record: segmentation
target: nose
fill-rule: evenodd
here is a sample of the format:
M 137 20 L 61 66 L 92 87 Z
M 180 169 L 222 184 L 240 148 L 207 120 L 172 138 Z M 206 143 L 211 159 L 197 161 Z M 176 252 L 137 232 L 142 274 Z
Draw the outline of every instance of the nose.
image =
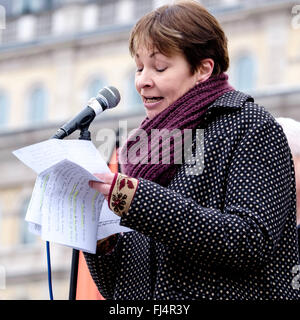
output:
M 153 86 L 154 84 L 154 82 L 150 72 L 144 69 L 144 70 L 136 74 L 135 78 L 135 82 L 136 88 L 138 91 L 138 92 L 142 92 L 140 91 L 145 88 L 149 88 Z

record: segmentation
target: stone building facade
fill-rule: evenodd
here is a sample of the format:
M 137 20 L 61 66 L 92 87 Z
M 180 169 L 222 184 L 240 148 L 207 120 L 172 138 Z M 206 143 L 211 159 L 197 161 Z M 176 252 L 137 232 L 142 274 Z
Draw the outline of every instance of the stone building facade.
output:
M 1 173 L 0 186 L 0 265 L 5 271 L 5 288 L 0 290 L 0 299 L 48 299 L 47 273 L 45 243 L 28 233 L 24 219 L 36 175 L 16 159 L 11 152 L 16 149 L 50 138 L 63 123 L 76 114 L 103 85 L 113 85 L 119 89 L 122 98 L 118 107 L 101 115 L 91 126 L 92 139 L 96 146 L 101 149 L 101 130 L 108 128 L 116 130 L 126 122 L 128 131 L 138 125 L 145 115 L 133 83 L 135 68 L 134 63 L 128 52 L 128 38 L 130 30 L 139 17 L 154 8 L 170 1 L 148 0 L 40 0 L 0 0 L 0 4 L 5 10 L 5 29 L 0 29 L 0 162 Z M 250 93 L 275 116 L 290 117 L 300 121 L 300 9 L 291 1 L 268 0 L 264 1 L 248 0 L 204 0 L 200 2 L 212 12 L 221 23 L 227 35 L 231 64 L 228 72 L 231 84 L 238 89 Z M 54 299 L 68 299 L 71 258 L 71 248 L 51 244 Z M 70 137 L 76 139 L 76 133 Z

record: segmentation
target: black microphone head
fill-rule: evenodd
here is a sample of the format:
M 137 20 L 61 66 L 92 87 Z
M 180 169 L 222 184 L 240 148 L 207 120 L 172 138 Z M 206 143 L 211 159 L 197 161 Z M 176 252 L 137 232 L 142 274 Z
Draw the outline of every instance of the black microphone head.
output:
M 121 98 L 118 89 L 112 86 L 108 86 L 106 87 L 105 87 L 98 92 L 97 99 L 99 98 L 106 104 L 106 108 L 108 109 L 113 108 L 119 103 Z

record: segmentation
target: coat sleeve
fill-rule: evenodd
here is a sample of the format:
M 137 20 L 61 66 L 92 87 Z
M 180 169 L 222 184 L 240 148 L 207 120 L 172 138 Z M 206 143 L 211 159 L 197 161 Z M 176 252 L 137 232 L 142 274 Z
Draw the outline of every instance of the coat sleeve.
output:
M 121 224 L 144 234 L 187 256 L 195 262 L 205 263 L 238 269 L 255 269 L 259 268 L 272 258 L 272 254 L 280 237 L 287 215 L 291 213 L 291 201 L 293 201 L 291 183 L 293 178 L 290 151 L 285 137 L 280 126 L 271 118 L 254 126 L 240 141 L 233 154 L 228 169 L 224 206 L 222 210 L 203 207 L 191 198 L 185 198 L 180 194 L 145 179 L 139 179 L 139 185 L 128 212 L 121 220 Z
M 118 272 L 119 259 L 118 258 L 118 249 L 120 245 L 121 240 L 120 240 L 122 236 L 119 234 L 117 234 L 117 240 L 114 249 L 110 253 L 106 254 L 101 254 L 97 248 L 96 254 L 92 254 L 84 252 L 84 256 L 89 270 L 92 277 L 98 289 L 102 296 L 106 299 L 113 299 L 116 283 Z

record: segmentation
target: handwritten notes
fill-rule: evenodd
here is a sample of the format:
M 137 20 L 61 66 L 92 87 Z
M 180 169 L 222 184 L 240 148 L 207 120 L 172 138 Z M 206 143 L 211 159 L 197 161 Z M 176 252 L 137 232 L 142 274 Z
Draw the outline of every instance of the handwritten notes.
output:
M 119 225 L 120 219 L 109 209 L 104 196 L 88 186 L 88 180 L 101 181 L 92 174 L 95 173 L 110 172 L 108 167 L 91 141 L 77 140 L 65 140 L 52 139 L 39 143 L 14 151 L 13 154 L 37 173 L 37 177 L 25 219 L 29 224 L 29 230 L 34 233 L 40 235 L 42 239 L 58 243 L 88 252 L 95 253 L 97 240 L 102 239 L 114 233 L 132 231 L 127 228 Z

